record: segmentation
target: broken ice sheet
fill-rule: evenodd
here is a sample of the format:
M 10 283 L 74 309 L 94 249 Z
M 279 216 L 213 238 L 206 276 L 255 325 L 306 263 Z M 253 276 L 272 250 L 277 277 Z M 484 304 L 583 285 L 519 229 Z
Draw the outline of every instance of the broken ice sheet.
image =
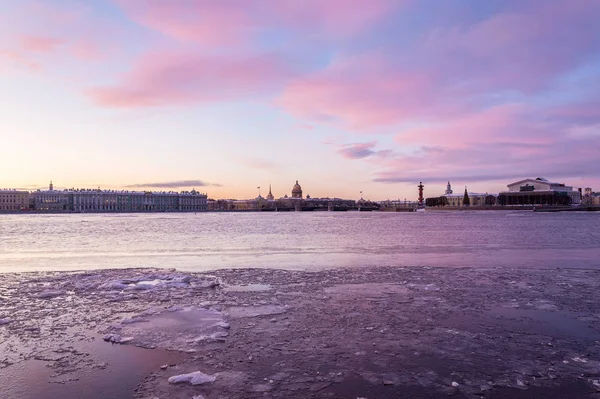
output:
M 205 374 L 199 371 L 190 373 L 172 376 L 168 380 L 169 383 L 174 384 L 188 382 L 192 385 L 199 385 L 214 382 L 217 378 L 214 376 Z
M 137 346 L 153 348 L 158 347 L 176 350 L 187 350 L 192 349 L 202 342 L 209 342 L 220 341 L 227 336 L 224 317 L 223 313 L 213 310 L 192 306 L 188 307 L 165 309 L 161 311 L 154 309 L 125 320 L 120 325 L 113 327 L 114 331 L 104 337 L 113 342 L 113 337 L 119 338 L 123 337 L 132 338 L 127 341 Z

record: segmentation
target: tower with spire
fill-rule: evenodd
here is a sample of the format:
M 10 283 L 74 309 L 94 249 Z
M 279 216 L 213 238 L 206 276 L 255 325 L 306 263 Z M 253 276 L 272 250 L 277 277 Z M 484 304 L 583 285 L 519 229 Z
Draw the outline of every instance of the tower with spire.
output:
M 445 193 L 447 195 L 453 194 L 453 190 L 452 190 L 450 182 L 448 181 Z
M 266 198 L 268 199 L 266 200 L 274 200 L 274 197 L 271 190 L 271 183 L 269 186 L 269 192 Z

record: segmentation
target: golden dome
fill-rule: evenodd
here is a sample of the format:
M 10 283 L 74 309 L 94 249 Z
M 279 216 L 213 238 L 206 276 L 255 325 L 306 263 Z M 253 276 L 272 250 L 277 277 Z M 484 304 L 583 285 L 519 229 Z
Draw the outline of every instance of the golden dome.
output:
M 297 180 L 296 179 L 296 183 L 293 187 L 292 192 L 292 197 L 295 198 L 302 198 L 302 189 Z

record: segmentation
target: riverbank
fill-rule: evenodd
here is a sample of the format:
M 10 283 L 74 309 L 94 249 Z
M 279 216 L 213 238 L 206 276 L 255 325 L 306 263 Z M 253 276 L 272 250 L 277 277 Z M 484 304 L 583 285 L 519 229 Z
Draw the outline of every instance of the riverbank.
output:
M 0 375 L 4 399 L 47 398 L 72 398 L 86 392 L 87 398 L 260 398 L 324 398 L 470 397 L 594 397 L 600 384 L 600 270 L 523 270 L 500 268 L 394 268 L 344 269 L 310 272 L 253 269 L 216 271 L 211 273 L 185 273 L 153 269 L 104 270 L 81 273 L 29 273 L 0 275 Z M 169 383 L 169 377 L 198 371 L 216 378 L 199 386 Z

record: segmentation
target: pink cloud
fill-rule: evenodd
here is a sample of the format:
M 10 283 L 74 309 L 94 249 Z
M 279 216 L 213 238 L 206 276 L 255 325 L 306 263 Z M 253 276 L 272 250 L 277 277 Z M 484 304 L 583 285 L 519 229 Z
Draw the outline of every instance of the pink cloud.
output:
M 263 95 L 279 85 L 291 71 L 288 65 L 281 59 L 275 56 L 267 55 L 245 58 L 219 57 L 205 57 L 184 53 L 155 53 L 139 59 L 131 72 L 125 75 L 120 84 L 110 87 L 97 87 L 86 91 L 94 102 L 103 106 L 121 108 L 146 107 L 204 102 L 221 101 L 230 99 L 247 98 Z
M 571 7 L 559 2 L 537 2 L 535 9 L 524 3 L 518 3 L 514 9 L 471 24 L 459 24 L 454 27 L 437 28 L 417 39 L 413 49 L 398 48 L 394 42 L 385 44 L 385 50 L 374 55 L 355 57 L 334 61 L 327 69 L 293 81 L 283 93 L 280 103 L 292 114 L 317 120 L 335 121 L 345 127 L 367 131 L 382 126 L 406 123 L 438 122 L 477 110 L 491 93 L 510 91 L 531 94 L 553 87 L 560 76 L 591 59 L 590 55 L 599 50 L 600 25 L 594 16 L 600 12 L 600 2 L 579 0 Z
M 28 51 L 39 52 L 50 52 L 55 50 L 59 47 L 66 43 L 64 40 L 47 37 L 31 36 L 22 36 L 21 39 L 21 46 L 24 50 Z
M 317 0 L 298 0 L 282 1 L 272 0 L 266 7 L 270 12 L 274 21 L 279 20 L 282 26 L 290 25 L 304 31 L 311 31 L 318 30 L 336 36 L 345 36 L 354 34 L 362 31 L 376 23 L 393 9 L 403 5 L 407 1 L 393 0 L 331 0 L 327 1 Z
M 171 0 L 167 2 L 160 0 L 116 0 L 129 17 L 141 24 L 166 35 L 184 41 L 190 41 L 206 44 L 233 44 L 246 41 L 271 28 L 280 28 L 312 32 L 316 31 L 334 36 L 354 34 L 375 23 L 391 9 L 398 4 L 399 0 L 330 0 L 325 2 L 320 0 L 289 0 L 285 1 L 275 0 L 252 1 L 222 0 L 218 1 L 204 0 Z
M 71 3 L 61 4 L 45 2 L 24 1 L 15 4 L 11 10 L 11 18 L 3 18 L 0 22 L 3 27 L 3 33 L 0 37 L 0 51 L 12 54 L 13 58 L 21 60 L 21 64 L 36 65 L 36 70 L 54 67 L 63 70 L 72 65 L 72 61 L 88 61 L 104 59 L 118 46 L 119 41 L 113 39 L 121 33 L 121 28 L 95 14 L 95 10 L 90 6 L 79 3 Z
M 0 72 L 2 72 L 2 67 L 9 69 L 12 67 L 16 66 L 19 68 L 23 67 L 31 71 L 40 71 L 41 67 L 40 63 L 29 59 L 25 57 L 18 52 L 8 50 L 4 50 L 0 49 Z
M 411 129 L 396 136 L 396 142 L 405 145 L 411 145 L 457 147 L 469 146 L 481 143 L 491 143 L 516 142 L 534 144 L 545 144 L 554 137 L 554 133 L 547 123 L 530 117 L 536 111 L 533 107 L 522 104 L 515 103 L 495 106 L 477 112 L 460 115 L 454 118 L 447 119 L 433 126 Z
M 166 35 L 182 41 L 193 41 L 211 44 L 223 44 L 236 42 L 243 39 L 243 33 L 252 27 L 252 22 L 245 9 L 240 3 L 226 0 L 219 1 L 171 0 L 167 2 L 160 0 L 116 0 L 131 19 L 141 24 Z
M 326 69 L 307 77 L 300 77 L 286 87 L 278 102 L 281 105 L 293 114 L 303 117 L 326 120 L 339 120 L 345 127 L 360 129 L 396 123 L 416 117 L 434 113 L 433 107 L 439 116 L 452 111 L 453 105 L 436 104 L 435 98 L 431 95 L 434 89 L 435 82 L 425 73 L 418 71 L 394 68 L 386 62 L 385 58 L 379 55 L 372 55 L 359 58 L 336 61 Z

